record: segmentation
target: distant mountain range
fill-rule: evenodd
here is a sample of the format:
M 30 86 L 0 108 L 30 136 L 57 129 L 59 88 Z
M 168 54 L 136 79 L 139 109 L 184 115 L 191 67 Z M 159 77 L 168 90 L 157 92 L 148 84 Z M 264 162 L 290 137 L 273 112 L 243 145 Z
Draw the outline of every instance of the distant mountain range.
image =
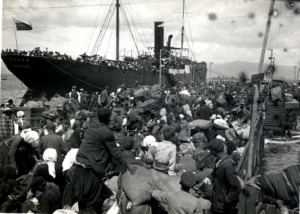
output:
M 225 76 L 231 78 L 231 77 L 238 78 L 239 78 L 242 72 L 245 73 L 248 79 L 251 79 L 251 75 L 259 73 L 258 72 L 258 63 L 245 62 L 241 61 L 235 61 L 233 62 L 213 64 L 212 64 L 211 68 L 212 72 L 211 76 L 213 78 L 221 76 Z M 287 81 L 293 81 L 295 72 L 294 66 L 276 65 L 275 63 L 275 70 L 274 77 L 283 78 Z M 209 67 L 209 63 L 207 63 L 207 68 L 208 70 L 207 75 L 207 79 L 211 78 L 210 77 Z M 265 63 L 264 67 L 264 71 L 267 70 L 267 69 L 269 65 Z

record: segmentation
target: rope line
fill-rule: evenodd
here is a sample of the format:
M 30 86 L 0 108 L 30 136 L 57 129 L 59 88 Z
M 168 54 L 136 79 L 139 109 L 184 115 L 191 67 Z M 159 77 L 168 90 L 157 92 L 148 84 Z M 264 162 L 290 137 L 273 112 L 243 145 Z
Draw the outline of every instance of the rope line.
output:
M 73 78 L 88 85 L 98 89 L 102 90 L 102 88 L 98 87 L 83 80 L 79 78 L 78 78 L 75 76 L 64 70 L 51 62 L 47 59 L 45 58 L 46 61 L 59 70 Z
M 96 18 L 96 20 L 95 20 L 93 29 L 90 39 L 89 44 L 87 48 L 87 51 L 85 52 L 88 52 L 92 39 L 94 33 L 95 27 L 96 29 L 97 22 L 99 15 L 99 14 L 101 7 L 99 6 Z M 101 0 L 100 5 L 102 2 L 102 0 Z

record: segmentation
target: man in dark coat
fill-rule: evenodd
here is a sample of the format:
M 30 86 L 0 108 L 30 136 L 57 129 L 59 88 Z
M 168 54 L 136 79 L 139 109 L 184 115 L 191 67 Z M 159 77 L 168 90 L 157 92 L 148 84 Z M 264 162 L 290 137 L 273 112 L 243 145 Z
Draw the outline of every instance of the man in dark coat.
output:
M 237 209 L 235 207 L 238 201 L 241 190 L 241 185 L 239 181 L 234 162 L 228 155 L 224 153 L 224 143 L 218 139 L 214 139 L 209 143 L 208 147 L 212 154 L 217 158 L 217 162 L 215 168 L 213 172 L 213 187 L 212 206 L 212 210 L 214 214 L 233 214 L 237 213 Z
M 212 115 L 212 110 L 207 106 L 209 105 L 206 105 L 204 100 L 201 100 L 200 104 L 201 106 L 199 111 L 197 115 L 198 115 L 199 119 L 210 120 L 210 118 Z
M 109 91 L 108 93 L 109 87 L 107 86 L 105 86 L 105 89 L 101 92 L 100 96 L 101 102 L 101 106 L 104 107 L 106 106 L 109 100 Z
M 65 145 L 64 145 L 62 137 L 54 133 L 55 127 L 53 123 L 51 122 L 46 125 L 46 129 L 48 133 L 48 134 L 42 137 L 41 140 L 40 144 L 39 153 L 40 157 L 42 157 L 45 150 L 49 148 L 52 148 L 56 150 L 57 152 L 57 162 L 61 164 L 63 160 L 63 155 L 65 155 L 66 154 Z
M 81 145 L 77 154 L 76 159 L 83 167 L 79 166 L 74 166 L 75 172 L 81 172 L 79 173 L 74 173 L 75 186 L 74 195 L 78 200 L 80 210 L 87 209 L 92 209 L 100 213 L 106 195 L 104 190 L 105 186 L 102 182 L 102 179 L 106 173 L 110 168 L 113 157 L 116 162 L 123 166 L 123 172 L 128 168 L 131 173 L 135 173 L 136 167 L 129 164 L 124 158 L 121 151 L 116 145 L 113 133 L 109 130 L 107 126 L 110 120 L 111 112 L 108 108 L 102 108 L 97 111 L 99 121 L 93 121 L 85 132 L 85 138 Z

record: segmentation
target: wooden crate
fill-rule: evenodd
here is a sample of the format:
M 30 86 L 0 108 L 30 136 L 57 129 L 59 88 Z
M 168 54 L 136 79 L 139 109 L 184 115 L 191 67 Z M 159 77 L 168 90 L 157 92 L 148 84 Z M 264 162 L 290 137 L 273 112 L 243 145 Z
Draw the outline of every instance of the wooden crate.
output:
M 284 128 L 284 119 L 285 121 L 284 114 L 284 103 L 279 103 L 278 105 L 274 105 L 274 103 L 272 102 L 268 102 L 266 106 L 266 115 L 265 124 L 265 128 L 271 130 L 280 130 Z

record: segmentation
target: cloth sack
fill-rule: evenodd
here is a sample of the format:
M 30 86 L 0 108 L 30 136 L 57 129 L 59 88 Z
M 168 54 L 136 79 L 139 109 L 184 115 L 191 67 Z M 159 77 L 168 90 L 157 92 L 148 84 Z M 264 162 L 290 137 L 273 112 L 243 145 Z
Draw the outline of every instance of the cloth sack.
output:
M 122 176 L 122 188 L 124 191 L 126 195 L 133 203 L 133 205 L 137 206 L 151 200 L 151 192 L 153 188 L 154 184 L 154 182 L 150 171 L 143 167 L 136 165 L 137 169 L 135 173 L 131 174 L 129 171 L 125 172 Z
M 276 199 L 279 199 L 285 202 L 285 204 L 292 206 L 296 206 L 298 203 L 298 197 L 297 193 L 293 191 L 293 187 L 291 185 L 289 181 L 284 173 L 279 173 L 277 174 L 273 174 L 265 175 L 258 177 L 258 179 L 260 183 L 261 188 L 267 195 L 271 196 Z
M 217 129 L 225 130 L 224 129 L 226 130 L 230 128 L 229 127 L 226 121 L 222 119 L 215 119 L 214 122 L 214 127 Z
M 151 174 L 154 182 L 154 186 L 158 188 L 159 190 L 167 192 L 175 192 L 181 189 L 180 180 L 181 179 L 180 176 L 170 176 L 166 174 L 160 172 L 156 170 L 151 170 Z
M 193 129 L 198 126 L 201 130 L 207 130 L 213 127 L 213 125 L 211 121 L 210 120 L 196 119 L 198 120 L 191 121 L 189 124 L 190 128 Z

